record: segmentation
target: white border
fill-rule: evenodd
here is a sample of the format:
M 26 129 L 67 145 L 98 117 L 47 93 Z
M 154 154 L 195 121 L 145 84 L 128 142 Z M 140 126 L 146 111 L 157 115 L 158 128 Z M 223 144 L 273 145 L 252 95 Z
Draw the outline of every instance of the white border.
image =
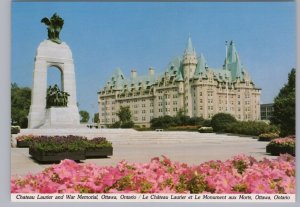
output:
M 2 173 L 0 173 L 0 181 L 1 185 L 0 190 L 0 206 L 10 207 L 11 206 L 42 206 L 38 203 L 30 203 L 30 205 L 23 203 L 10 203 L 11 196 L 10 191 L 10 143 L 8 138 L 10 135 L 9 127 L 10 129 L 10 58 L 11 48 L 10 43 L 11 33 L 10 29 L 11 13 L 11 0 L 0 0 L 0 75 L 0 108 L 1 106 L 0 115 L 0 145 L 2 148 L 0 151 Z M 265 203 L 223 203 L 224 204 L 216 203 L 189 203 L 188 206 L 226 206 L 230 207 L 241 206 L 249 206 L 253 207 L 258 206 L 275 206 L 282 207 L 284 204 L 286 207 L 290 206 L 297 207 L 300 203 L 297 198 L 295 203 L 271 203 L 273 204 Z M 300 0 L 296 0 L 297 28 L 297 68 L 300 68 Z M 175 203 L 125 203 L 121 206 L 185 206 L 179 201 Z M 297 104 L 300 100 L 299 84 L 297 82 Z M 102 206 L 119 206 L 121 203 L 106 203 Z M 76 203 L 72 203 L 72 207 L 81 206 L 88 206 L 81 203 Z M 46 207 L 56 205 L 59 203 L 42 203 Z M 297 178 L 300 178 L 299 167 L 299 163 L 297 163 Z M 70 206 L 70 203 L 62 203 L 58 206 Z M 99 206 L 99 203 L 89 203 L 89 206 Z M 300 123 L 296 121 L 296 128 L 300 130 Z M 300 179 L 296 179 L 297 186 L 300 186 Z M 296 188 L 298 196 L 300 192 L 300 188 Z M 300 76 L 297 71 L 297 80 L 299 80 Z M 298 108 L 297 109 L 297 121 L 299 117 Z M 300 153 L 297 146 L 297 154 Z

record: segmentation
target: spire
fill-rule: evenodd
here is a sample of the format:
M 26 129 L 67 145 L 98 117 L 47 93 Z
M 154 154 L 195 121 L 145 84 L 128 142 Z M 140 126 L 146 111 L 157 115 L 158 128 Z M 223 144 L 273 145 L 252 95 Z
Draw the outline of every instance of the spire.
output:
M 242 68 L 239 58 L 238 54 L 236 54 L 236 61 L 237 59 L 236 64 L 236 72 L 235 76 L 238 77 L 243 78 L 241 77 L 242 75 Z
M 200 73 L 205 71 L 205 67 L 207 66 L 207 63 L 203 54 L 201 53 L 199 58 L 198 56 L 198 63 L 195 71 L 194 76 L 196 76 L 200 75 Z
M 124 76 L 120 68 L 116 68 L 115 72 L 114 70 L 114 74 L 113 76 L 114 82 L 113 82 L 115 90 L 121 90 L 122 88 L 122 83 L 124 79 Z
M 237 52 L 235 46 L 235 45 L 232 40 L 229 45 L 227 50 L 227 54 L 225 55 L 227 55 L 226 60 L 227 64 L 233 63 L 236 62 L 236 56 Z
M 229 70 L 230 71 L 232 80 L 236 80 L 238 78 L 243 79 L 243 75 L 242 70 L 243 72 L 243 67 L 240 60 L 239 55 L 236 49 L 235 45 L 233 41 L 229 41 L 231 42 L 229 43 L 225 60 L 225 69 Z
M 185 51 L 185 55 L 189 54 L 190 55 L 195 55 L 195 49 L 193 47 L 191 37 L 189 36 L 186 49 Z

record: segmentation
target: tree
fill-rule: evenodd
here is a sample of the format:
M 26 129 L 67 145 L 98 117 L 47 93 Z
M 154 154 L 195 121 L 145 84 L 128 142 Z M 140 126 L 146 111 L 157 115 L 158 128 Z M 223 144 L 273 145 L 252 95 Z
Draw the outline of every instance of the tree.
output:
M 99 123 L 100 119 L 99 121 L 99 113 L 95 113 L 94 116 L 94 120 L 93 118 L 94 123 Z
M 117 113 L 118 118 L 119 116 L 119 122 L 120 120 L 121 124 L 131 121 L 131 116 L 132 118 L 131 112 L 129 106 L 126 107 L 120 106 L 120 110 Z
M 295 133 L 295 88 L 296 70 L 293 68 L 289 74 L 288 77 L 288 83 L 283 86 L 274 100 L 274 111 L 271 120 L 271 122 L 279 127 L 281 136 L 290 135 L 294 135 Z
M 19 87 L 16 83 L 12 83 L 14 84 L 11 84 L 11 119 L 12 125 L 18 125 L 22 128 L 27 128 L 28 126 L 28 121 L 27 117 L 29 113 L 29 109 L 31 104 L 31 89 L 27 87 Z
M 88 112 L 83 110 L 79 111 L 79 113 L 81 118 L 80 122 L 83 123 L 87 123 L 88 122 L 90 117 Z
M 130 119 L 132 118 L 131 112 L 129 106 L 123 107 L 124 106 L 120 106 L 120 110 L 117 113 L 118 118 L 119 116 L 119 122 L 117 122 L 112 126 L 116 127 L 119 126 L 117 127 L 126 128 L 132 128 L 134 126 L 134 122 Z
M 213 116 L 211 120 L 211 126 L 212 126 L 214 131 L 217 132 L 225 132 L 228 127 L 229 127 L 231 123 L 237 122 L 237 120 L 231 114 L 225 113 L 218 113 Z

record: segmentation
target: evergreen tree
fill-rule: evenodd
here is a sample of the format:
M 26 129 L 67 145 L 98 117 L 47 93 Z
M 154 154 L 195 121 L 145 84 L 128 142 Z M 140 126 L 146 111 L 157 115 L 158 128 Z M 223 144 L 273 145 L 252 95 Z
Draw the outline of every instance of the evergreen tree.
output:
M 294 135 L 295 133 L 295 111 L 296 113 L 295 106 L 295 88 L 296 70 L 293 68 L 289 74 L 288 77 L 288 83 L 283 86 L 274 100 L 274 106 L 273 104 L 274 110 L 273 115 L 271 121 L 274 124 L 278 125 L 280 129 L 281 133 L 282 136 L 289 135 Z

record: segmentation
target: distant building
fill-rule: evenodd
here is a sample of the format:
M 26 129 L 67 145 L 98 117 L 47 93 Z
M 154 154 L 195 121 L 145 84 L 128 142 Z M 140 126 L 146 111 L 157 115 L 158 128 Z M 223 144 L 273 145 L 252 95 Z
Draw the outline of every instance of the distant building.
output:
M 274 109 L 273 104 L 274 103 L 271 103 L 267 104 L 262 104 L 260 105 L 261 111 L 261 120 L 270 120 L 273 114 Z
M 224 63 L 221 69 L 217 69 L 209 67 L 203 55 L 197 56 L 194 48 L 190 37 L 182 58 L 179 57 L 170 62 L 164 73 L 156 76 L 154 68 L 149 68 L 149 74 L 146 76 L 138 76 L 136 70 L 131 70 L 131 78 L 126 78 L 119 67 L 98 93 L 100 127 L 112 124 L 118 120 L 117 112 L 121 106 L 129 106 L 131 110 L 135 124 L 142 126 L 148 126 L 152 118 L 166 115 L 175 116 L 179 110 L 184 110 L 189 117 L 202 117 L 209 120 L 213 115 L 221 112 L 230 113 L 239 120 L 260 120 L 260 88 L 256 87 L 247 71 L 241 63 L 240 58 L 233 42 L 226 46 L 226 54 Z

